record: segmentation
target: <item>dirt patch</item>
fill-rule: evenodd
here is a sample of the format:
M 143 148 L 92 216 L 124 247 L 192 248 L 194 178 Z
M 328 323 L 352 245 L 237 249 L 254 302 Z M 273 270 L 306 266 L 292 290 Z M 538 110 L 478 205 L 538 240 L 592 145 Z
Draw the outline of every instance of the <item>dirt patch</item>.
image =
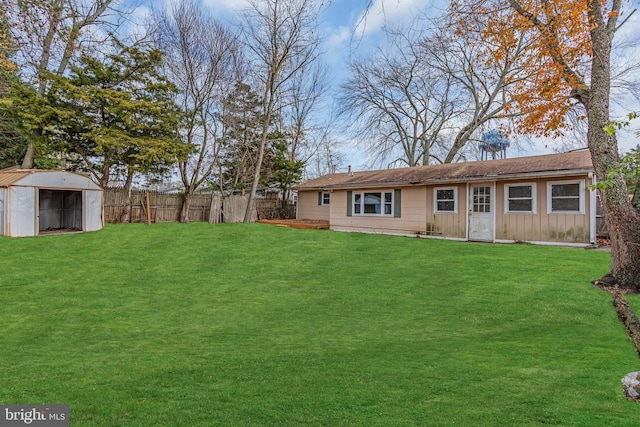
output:
M 278 226 L 282 226 L 291 228 L 308 229 L 329 229 L 329 221 L 321 220 L 309 220 L 301 219 L 303 220 L 285 219 L 278 219 L 274 220 L 260 220 L 256 222 L 260 223 L 269 224 Z
M 81 230 L 69 228 L 64 228 L 62 229 L 51 229 L 41 230 L 39 231 L 39 235 L 52 234 L 56 234 L 75 233 L 79 233 L 83 231 Z
M 631 294 L 640 293 L 637 289 L 633 288 L 620 287 L 617 282 L 610 273 L 601 278 L 592 282 L 593 286 L 605 291 L 613 293 L 617 289 L 625 294 Z

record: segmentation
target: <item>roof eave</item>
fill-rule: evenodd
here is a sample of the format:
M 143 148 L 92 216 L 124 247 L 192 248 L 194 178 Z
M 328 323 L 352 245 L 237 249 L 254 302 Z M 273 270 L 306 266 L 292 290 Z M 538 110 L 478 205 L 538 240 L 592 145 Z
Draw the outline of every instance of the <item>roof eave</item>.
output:
M 300 191 L 316 191 L 346 189 L 363 188 L 404 187 L 411 187 L 425 185 L 431 185 L 472 182 L 501 181 L 515 179 L 548 178 L 581 175 L 587 174 L 594 171 L 592 167 L 570 169 L 562 170 L 510 173 L 490 175 L 459 177 L 428 179 L 429 180 L 406 182 L 408 181 L 384 181 L 365 183 L 356 183 L 334 184 L 321 186 L 305 187 L 299 186 L 293 189 Z

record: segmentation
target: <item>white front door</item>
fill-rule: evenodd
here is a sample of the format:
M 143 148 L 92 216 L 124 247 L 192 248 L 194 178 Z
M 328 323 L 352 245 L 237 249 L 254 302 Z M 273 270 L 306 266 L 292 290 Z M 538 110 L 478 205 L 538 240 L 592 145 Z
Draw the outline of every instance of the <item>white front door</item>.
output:
M 492 186 L 487 184 L 478 184 L 469 186 L 469 240 L 489 241 L 493 241 L 494 234 L 493 219 L 493 201 Z

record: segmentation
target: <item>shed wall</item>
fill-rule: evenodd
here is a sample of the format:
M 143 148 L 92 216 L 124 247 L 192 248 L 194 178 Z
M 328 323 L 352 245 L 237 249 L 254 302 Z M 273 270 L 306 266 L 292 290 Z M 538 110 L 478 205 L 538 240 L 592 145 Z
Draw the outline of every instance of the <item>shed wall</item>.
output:
M 36 222 L 36 215 L 35 211 L 36 203 L 36 189 L 32 187 L 21 187 L 13 186 L 9 188 L 8 227 L 8 234 L 15 237 L 36 236 L 35 226 Z
M 103 191 L 84 190 L 84 199 L 83 203 L 84 207 L 84 231 L 95 231 L 103 229 Z
M 7 234 L 6 229 L 6 220 L 7 216 L 6 211 L 6 198 L 7 192 L 5 188 L 0 188 L 0 235 L 3 236 Z

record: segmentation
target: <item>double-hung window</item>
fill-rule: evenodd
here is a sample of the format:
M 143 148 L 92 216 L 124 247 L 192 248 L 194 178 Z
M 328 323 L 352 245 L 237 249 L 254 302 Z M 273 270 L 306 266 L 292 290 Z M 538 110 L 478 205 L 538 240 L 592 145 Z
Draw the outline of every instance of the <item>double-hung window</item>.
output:
M 457 213 L 457 187 L 448 187 L 444 188 L 434 188 L 434 213 Z
M 328 192 L 318 192 L 318 205 L 321 206 L 326 206 L 330 205 L 330 193 Z
M 571 181 L 549 182 L 547 191 L 548 195 L 548 213 L 574 213 L 572 214 L 584 213 L 584 183 L 583 179 L 578 181 Z
M 517 184 L 505 184 L 505 213 L 536 213 L 536 183 L 519 183 Z

